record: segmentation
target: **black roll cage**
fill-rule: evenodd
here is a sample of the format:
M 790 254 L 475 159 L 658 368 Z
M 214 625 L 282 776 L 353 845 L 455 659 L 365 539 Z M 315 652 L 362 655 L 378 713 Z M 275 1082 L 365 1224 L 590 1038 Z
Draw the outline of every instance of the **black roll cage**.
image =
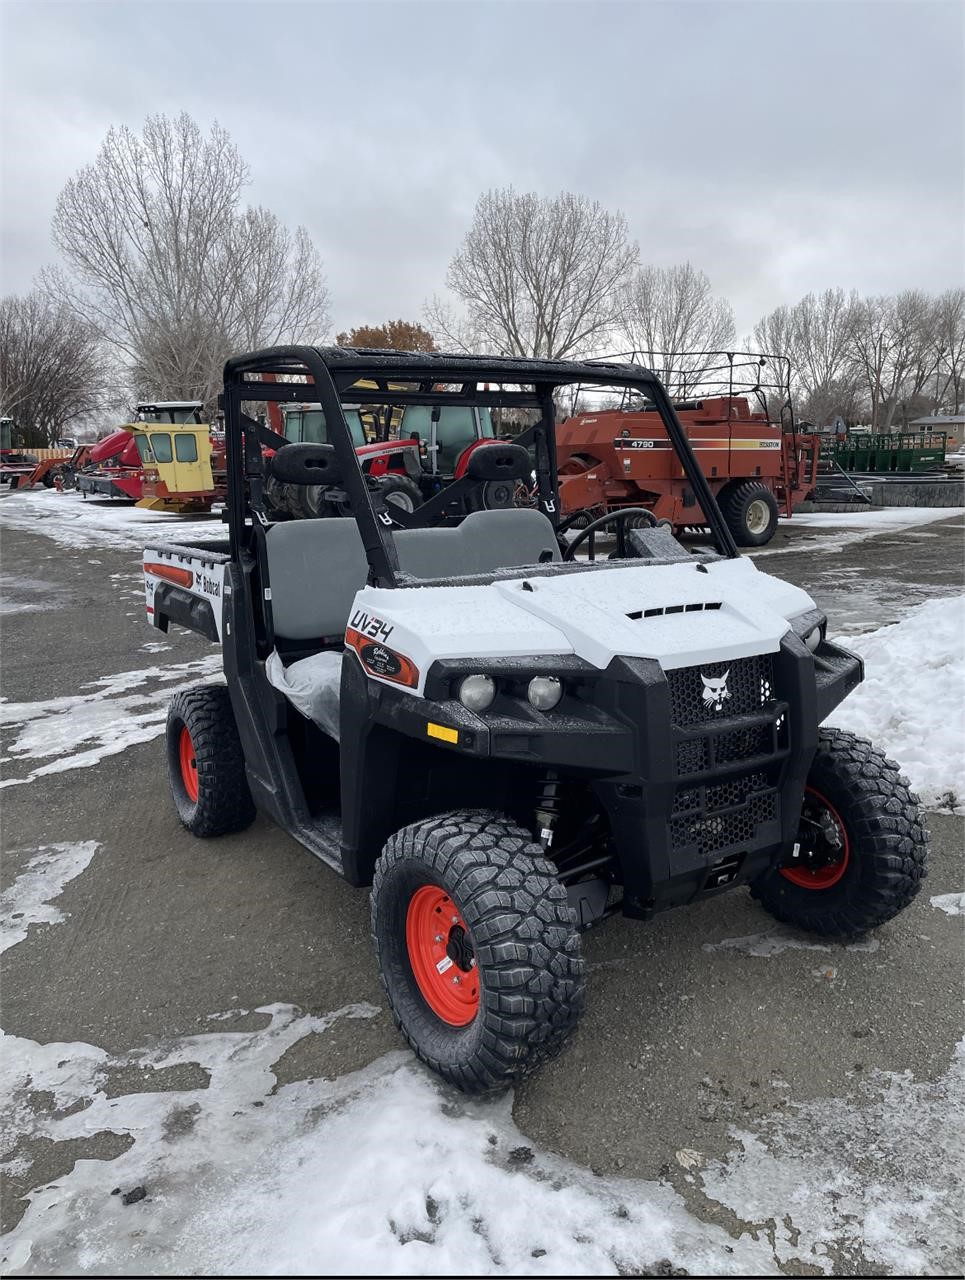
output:
M 231 358 L 225 364 L 222 406 L 225 417 L 229 532 L 232 558 L 237 560 L 267 526 L 262 497 L 264 475 L 262 445 L 277 449 L 288 442 L 243 412 L 245 402 L 302 402 L 309 398 L 321 404 L 347 500 L 358 526 L 369 566 L 369 583 L 382 587 L 400 587 L 400 568 L 391 529 L 403 523 L 376 501 L 362 472 L 341 401 L 355 405 L 461 405 L 540 410 L 540 421 L 516 437 L 514 442 L 535 447 L 538 504 L 556 528 L 559 522 L 554 393 L 567 384 L 641 390 L 658 412 L 680 463 L 708 522 L 718 551 L 731 559 L 740 556 L 669 397 L 655 374 L 638 365 L 600 361 L 579 362 L 300 345 L 274 347 Z M 309 378 L 315 393 L 305 383 L 276 380 L 295 375 Z M 418 390 L 394 390 L 389 383 L 418 383 Z M 531 386 L 533 390 L 505 390 L 506 386 Z M 360 380 L 375 384 L 375 388 L 356 386 Z

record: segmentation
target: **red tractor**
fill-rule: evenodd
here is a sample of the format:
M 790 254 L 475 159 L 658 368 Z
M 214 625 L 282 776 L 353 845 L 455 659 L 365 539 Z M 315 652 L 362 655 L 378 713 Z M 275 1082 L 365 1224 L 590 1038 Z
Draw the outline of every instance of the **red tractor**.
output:
M 790 517 L 794 508 L 815 490 L 821 438 L 795 431 L 789 391 L 789 368 L 783 357 L 742 353 L 709 353 L 688 354 L 686 371 L 658 365 L 651 352 L 642 360 L 634 354 L 615 358 L 653 365 L 671 389 L 676 411 L 737 544 L 761 547 L 773 537 L 780 513 Z M 641 400 L 626 400 L 568 418 L 557 430 L 557 449 L 562 515 L 577 525 L 624 507 L 645 507 L 680 530 L 706 524 L 699 502 L 667 442 L 656 409 Z
M 447 486 L 465 476 L 472 453 L 479 447 L 496 443 L 490 410 L 473 406 L 403 406 L 379 415 L 359 405 L 344 406 L 345 416 L 364 474 L 378 480 L 383 498 L 409 514 L 441 493 Z M 269 475 L 265 490 L 270 503 L 281 513 L 301 517 L 342 514 L 343 500 L 323 486 L 284 485 Z M 272 429 L 290 443 L 328 443 L 328 432 L 322 407 L 317 403 L 269 404 L 269 418 Z M 499 480 L 484 481 L 466 496 L 470 509 L 490 509 L 513 506 L 515 484 Z

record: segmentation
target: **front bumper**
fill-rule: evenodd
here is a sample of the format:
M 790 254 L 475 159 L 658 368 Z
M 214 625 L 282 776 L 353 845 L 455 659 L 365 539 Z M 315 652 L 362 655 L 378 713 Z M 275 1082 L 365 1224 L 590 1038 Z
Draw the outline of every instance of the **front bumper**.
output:
M 427 717 L 455 730 L 457 736 L 439 747 L 465 755 L 491 758 L 583 779 L 593 790 L 609 824 L 617 878 L 624 884 L 624 913 L 639 917 L 753 880 L 794 844 L 806 780 L 817 745 L 820 722 L 863 678 L 861 659 L 824 640 L 813 654 L 793 630 L 786 634 L 777 653 L 667 672 L 653 659 L 617 658 L 601 673 L 575 657 L 561 660 L 553 668 L 571 692 L 556 711 L 541 714 L 518 697 L 499 700 L 483 715 L 472 714 L 450 695 L 457 674 L 467 674 L 466 664 L 437 663 L 430 672 L 424 699 L 401 694 L 382 698 L 379 718 L 407 736 L 425 737 Z M 729 694 L 719 707 L 703 698 L 702 676 L 719 679 L 727 670 Z M 505 680 L 519 662 L 478 667 Z

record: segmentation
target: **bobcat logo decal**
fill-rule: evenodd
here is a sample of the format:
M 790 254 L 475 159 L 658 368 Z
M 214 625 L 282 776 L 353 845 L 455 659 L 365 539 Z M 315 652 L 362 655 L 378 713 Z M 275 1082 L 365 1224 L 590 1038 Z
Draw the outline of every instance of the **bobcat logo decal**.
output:
M 719 678 L 709 678 L 700 673 L 703 686 L 702 698 L 705 705 L 717 712 L 721 711 L 725 700 L 729 699 L 731 695 L 727 687 L 728 670 Z

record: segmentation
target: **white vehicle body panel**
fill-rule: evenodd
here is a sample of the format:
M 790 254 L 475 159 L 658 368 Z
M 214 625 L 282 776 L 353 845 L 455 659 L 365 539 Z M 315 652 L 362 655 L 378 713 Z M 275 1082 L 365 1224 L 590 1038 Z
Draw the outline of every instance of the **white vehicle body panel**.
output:
M 656 659 L 664 670 L 725 662 L 762 653 L 776 652 L 789 627 L 788 619 L 816 607 L 808 593 L 758 570 L 751 560 L 742 558 L 707 562 L 682 562 L 660 566 L 632 565 L 603 571 L 503 580 L 489 585 L 390 589 L 364 588 L 356 596 L 352 617 L 364 621 L 387 647 L 411 660 L 419 670 L 419 684 L 408 691 L 421 695 L 428 669 L 435 660 L 577 655 L 602 671 L 616 655 Z
M 155 591 L 161 582 L 170 582 L 193 595 L 208 600 L 211 606 L 219 642 L 223 639 L 223 600 L 225 589 L 226 558 L 206 556 L 202 551 L 165 544 L 145 547 L 143 555 L 145 598 L 148 619 L 152 626 L 157 626 L 154 604 Z M 190 584 L 187 580 L 177 581 L 182 574 L 190 574 Z

